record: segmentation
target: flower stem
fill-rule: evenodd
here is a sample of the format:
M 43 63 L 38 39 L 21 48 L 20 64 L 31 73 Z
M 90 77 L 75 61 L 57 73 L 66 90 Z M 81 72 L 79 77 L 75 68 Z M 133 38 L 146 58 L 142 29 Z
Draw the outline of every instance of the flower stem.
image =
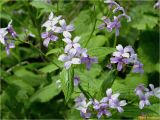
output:
M 89 92 L 88 92 L 82 88 L 82 87 L 79 83 L 78 87 L 84 95 L 89 101 L 90 97 L 91 99 L 92 97 Z
M 115 37 L 113 46 L 115 49 L 117 41 L 117 36 L 115 34 Z
M 95 4 L 94 7 L 94 16 L 95 20 L 94 23 L 93 28 L 89 37 L 84 47 L 86 47 L 88 44 L 92 36 L 95 29 L 96 23 L 97 21 L 95 9 Z

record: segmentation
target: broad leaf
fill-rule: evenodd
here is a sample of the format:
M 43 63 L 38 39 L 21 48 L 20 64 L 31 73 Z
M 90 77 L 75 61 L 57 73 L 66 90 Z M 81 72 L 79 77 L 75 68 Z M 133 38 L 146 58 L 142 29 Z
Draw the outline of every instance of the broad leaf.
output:
M 62 81 L 62 89 L 65 96 L 65 101 L 68 102 L 71 96 L 74 89 L 73 80 L 74 75 L 74 71 L 73 68 L 68 69 L 70 70 L 63 69 L 60 75 L 61 83 Z

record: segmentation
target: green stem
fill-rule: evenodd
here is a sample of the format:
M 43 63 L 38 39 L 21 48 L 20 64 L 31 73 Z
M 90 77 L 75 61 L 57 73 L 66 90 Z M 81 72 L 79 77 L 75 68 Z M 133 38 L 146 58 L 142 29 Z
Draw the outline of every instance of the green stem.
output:
M 92 36 L 95 29 L 96 23 L 97 21 L 95 9 L 95 4 L 94 7 L 94 16 L 95 20 L 94 23 L 93 28 L 89 37 L 84 47 L 86 47 L 88 44 Z
M 117 43 L 117 36 L 115 35 L 114 43 L 113 47 L 115 48 Z
M 90 97 L 91 99 L 92 97 L 89 92 L 88 92 L 82 88 L 82 87 L 79 83 L 78 87 L 84 95 L 89 101 Z
M 44 56 L 47 61 L 49 61 L 45 56 L 45 54 L 40 50 L 36 47 L 30 43 L 25 41 L 23 41 L 19 39 L 15 38 L 16 41 L 20 41 L 20 42 L 28 44 L 33 48 L 34 48 L 43 56 Z M 61 67 L 59 66 L 55 63 L 55 62 L 51 61 L 51 62 L 59 68 Z

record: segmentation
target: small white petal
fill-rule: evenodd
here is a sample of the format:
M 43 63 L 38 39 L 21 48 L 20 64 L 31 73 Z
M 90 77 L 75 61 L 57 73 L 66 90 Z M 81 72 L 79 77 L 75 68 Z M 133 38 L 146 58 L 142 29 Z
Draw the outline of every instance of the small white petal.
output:
M 66 27 L 66 23 L 64 19 L 63 19 L 59 21 L 59 25 L 60 24 L 62 28 Z
M 65 47 L 64 51 L 66 52 L 64 53 L 68 53 L 68 51 L 72 48 L 72 44 L 67 44 Z
M 77 50 L 73 48 L 72 47 L 69 51 L 69 55 L 74 56 L 76 54 Z
M 160 98 L 160 87 L 158 87 L 154 89 L 154 93 L 156 97 Z
M 112 95 L 112 89 L 110 88 L 111 89 L 107 89 L 106 94 L 108 96 Z
M 79 48 L 80 46 L 80 44 L 78 43 L 76 43 L 74 44 L 73 45 L 74 48 Z
M 77 43 L 80 39 L 81 38 L 77 36 L 77 37 L 74 38 L 73 43 Z
M 63 34 L 64 37 L 67 38 L 71 38 L 71 35 L 68 31 L 64 31 Z
M 66 69 L 69 69 L 72 64 L 71 61 L 67 61 L 67 63 L 66 61 L 64 65 Z
M 63 54 L 59 56 L 58 60 L 63 61 L 68 61 L 68 59 L 67 55 Z
M 117 45 L 116 48 L 118 51 L 122 51 L 123 50 L 123 46 L 119 44 L 118 43 L 118 47 Z
M 81 64 L 81 60 L 78 58 L 72 58 L 72 64 Z
M 123 101 L 120 101 L 120 106 L 125 106 L 127 104 L 125 100 L 121 100 Z
M 69 38 L 65 38 L 61 40 L 65 41 L 64 42 L 68 43 L 68 44 L 72 42 Z
M 140 101 L 139 106 L 140 109 L 143 109 L 144 105 L 144 101 Z
M 51 12 L 49 16 L 49 20 L 52 20 L 54 16 L 53 12 Z
M 123 53 L 122 56 L 128 58 L 129 58 L 130 54 L 129 56 L 129 53 Z

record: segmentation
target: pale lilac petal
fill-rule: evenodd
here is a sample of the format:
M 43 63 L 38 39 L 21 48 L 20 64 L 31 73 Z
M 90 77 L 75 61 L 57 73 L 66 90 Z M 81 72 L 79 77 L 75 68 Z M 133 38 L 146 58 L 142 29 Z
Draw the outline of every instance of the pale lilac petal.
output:
M 66 31 L 72 31 L 76 28 L 73 27 L 75 26 L 71 24 L 66 27 Z
M 121 93 L 115 93 L 117 94 L 113 94 L 111 97 L 111 99 L 116 100 L 117 100 L 120 94 Z
M 127 104 L 125 100 L 121 100 L 123 101 L 120 101 L 120 106 L 125 106 Z
M 10 43 L 8 47 L 11 48 L 15 48 L 15 44 L 14 43 Z
M 58 37 L 53 35 L 49 38 L 53 41 L 57 41 L 58 39 Z
M 64 53 L 68 53 L 68 51 L 72 48 L 72 44 L 67 44 L 65 47 L 64 51 L 66 52 Z
M 72 64 L 81 64 L 81 60 L 78 58 L 72 58 Z
M 121 56 L 121 52 L 116 51 L 118 52 L 113 52 L 113 56 L 120 57 Z
M 66 27 L 66 23 L 64 19 L 63 19 L 59 21 L 59 23 L 64 30 Z
M 144 105 L 144 101 L 140 101 L 139 106 L 140 109 L 143 109 Z
M 117 107 L 118 112 L 122 113 L 124 111 L 122 107 Z
M 67 61 L 67 63 L 66 61 L 64 65 L 66 69 L 69 69 L 71 67 L 72 63 L 71 61 Z
M 73 42 L 68 38 L 65 38 L 61 40 L 63 40 L 63 41 L 67 43 L 68 44 Z
M 119 43 L 117 47 L 116 45 L 116 49 L 119 51 L 123 51 L 123 46 L 120 44 Z
M 63 31 L 64 30 L 60 27 L 56 27 L 54 30 L 55 33 L 62 33 Z
M 72 47 L 69 51 L 69 55 L 74 56 L 76 54 L 77 50 L 73 48 Z
M 119 29 L 116 29 L 116 36 L 119 36 Z
M 73 43 L 75 43 L 79 42 L 80 38 L 80 36 L 79 38 L 78 36 L 74 38 Z
M 72 45 L 74 46 L 72 47 L 76 48 L 80 47 L 80 44 L 78 43 L 76 43 Z
M 122 56 L 128 58 L 129 58 L 130 54 L 129 56 L 129 53 L 123 53 Z
M 67 38 L 71 38 L 71 35 L 68 31 L 64 31 L 63 34 L 64 37 Z
M 110 88 L 111 89 L 107 89 L 106 94 L 107 96 L 111 96 L 112 94 L 112 89 Z
M 68 62 L 68 56 L 64 54 L 63 54 L 59 56 L 58 60 L 66 62 L 67 60 Z
M 49 20 L 52 20 L 54 16 L 53 12 L 51 12 L 49 16 Z
M 48 47 L 49 41 L 50 43 L 50 38 L 46 38 L 43 42 L 43 45 L 46 47 Z
M 123 63 L 121 62 L 119 62 L 117 66 L 117 70 L 120 71 L 122 70 Z
M 118 63 L 119 62 L 119 58 L 115 57 L 114 58 L 110 58 L 111 63 Z

